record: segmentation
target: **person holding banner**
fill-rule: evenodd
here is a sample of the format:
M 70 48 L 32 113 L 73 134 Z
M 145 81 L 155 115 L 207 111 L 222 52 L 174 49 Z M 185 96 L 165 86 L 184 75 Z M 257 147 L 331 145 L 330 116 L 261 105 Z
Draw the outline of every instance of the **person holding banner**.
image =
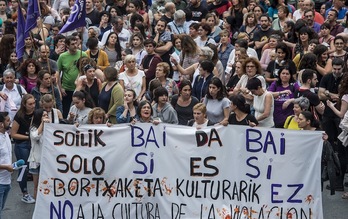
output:
M 170 103 L 168 101 L 168 90 L 164 87 L 159 87 L 154 90 L 154 99 L 155 103 L 153 106 L 153 115 L 155 120 L 159 120 L 161 122 L 173 124 L 178 124 L 178 120 L 177 113 Z
M 117 123 L 119 124 L 124 123 L 128 123 L 132 121 L 132 120 L 136 118 L 137 104 L 136 94 L 134 90 L 130 89 L 128 89 L 125 91 L 124 98 L 124 105 L 122 106 L 117 107 L 116 114 Z
M 194 119 L 189 120 L 187 125 L 189 126 L 196 127 L 196 129 L 200 129 L 204 128 L 208 126 L 213 126 L 214 124 L 214 123 L 207 119 L 206 113 L 207 111 L 205 104 L 201 103 L 197 103 L 193 108 L 193 115 Z
M 137 109 L 137 116 L 138 120 L 132 120 L 132 124 L 134 124 L 138 121 L 141 123 L 149 123 L 158 124 L 158 120 L 154 121 L 152 117 L 153 113 L 153 109 L 150 102 L 147 100 L 142 100 L 139 104 L 138 108 Z
M 229 99 L 224 96 L 226 96 L 226 92 L 225 87 L 220 79 L 216 77 L 213 77 L 209 83 L 208 87 L 208 91 L 205 97 L 203 102 L 206 106 L 207 108 L 207 116 L 209 120 L 215 124 L 218 124 L 226 126 L 228 125 L 228 120 L 230 112 L 230 111 L 229 107 L 230 103 Z
M 12 124 L 11 135 L 15 142 L 14 150 L 17 160 L 22 159 L 27 162 L 31 148 L 29 133 L 29 129 L 32 118 L 35 108 L 35 99 L 33 95 L 29 94 L 25 94 L 22 98 L 21 105 L 20 109 L 18 111 L 15 116 Z M 35 203 L 35 199 L 28 193 L 27 184 L 27 180 L 28 170 L 26 169 L 23 175 L 22 179 L 19 183 L 19 185 L 23 194 L 21 201 L 30 204 Z
M 298 122 L 298 127 L 302 130 L 311 130 L 313 131 L 318 130 L 320 129 L 320 125 L 318 120 L 316 120 L 313 114 L 309 111 L 304 111 L 299 114 L 297 122 Z
M 106 122 L 106 115 L 105 111 L 101 108 L 99 107 L 95 107 L 89 112 L 88 117 L 88 124 L 105 124 Z
M 116 118 L 116 111 L 117 107 L 123 105 L 124 99 L 124 90 L 120 84 L 118 82 L 118 74 L 117 70 L 113 67 L 107 67 L 104 71 L 105 78 L 107 82 L 103 83 L 101 91 L 98 98 L 99 98 L 99 105 L 106 113 L 106 118 L 111 122 L 109 123 L 115 124 L 117 123 Z
M 13 172 L 12 161 L 12 148 L 11 141 L 7 132 L 7 131 L 10 127 L 10 119 L 7 112 L 0 112 L 0 139 L 1 137 L 0 146 L 0 152 L 1 150 L 0 157 L 0 219 L 1 217 L 1 213 L 3 208 L 4 208 L 7 197 L 9 192 L 11 188 L 11 173 Z
M 230 104 L 230 108 L 233 113 L 229 115 L 229 119 L 228 120 L 229 124 L 238 125 L 249 125 L 250 127 L 254 127 L 258 125 L 258 122 L 254 116 L 250 114 L 250 105 L 246 103 L 246 101 L 243 95 L 242 94 L 239 94 L 232 96 L 229 98 L 231 102 Z
M 43 132 L 44 124 L 44 123 L 48 123 L 51 121 L 50 120 L 48 116 L 48 112 L 42 109 L 39 109 L 34 112 L 31 123 L 30 128 L 30 134 L 31 148 L 28 160 L 29 164 L 29 171 L 33 176 L 34 189 L 33 198 L 36 199 L 37 195 L 38 184 L 40 167 L 41 158 L 41 154 L 43 146 L 43 138 L 41 138 Z
M 77 126 L 81 124 L 87 124 L 88 119 L 88 115 L 91 110 L 94 106 L 93 100 L 87 92 L 83 90 L 79 90 L 81 91 L 77 91 L 74 93 L 72 98 L 74 105 L 71 106 L 67 120 L 73 123 Z
M 255 110 L 255 116 L 258 122 L 260 127 L 274 127 L 273 113 L 274 111 L 274 99 L 272 93 L 271 93 L 266 90 L 262 88 L 262 84 L 260 80 L 256 77 L 249 80 L 246 87 L 252 93 L 254 98 L 253 105 L 253 106 Z
M 308 99 L 304 97 L 300 97 L 296 99 L 293 102 L 294 105 L 293 108 L 294 115 L 288 116 L 284 124 L 284 128 L 287 129 L 296 130 L 300 130 L 299 126 L 298 125 L 298 117 L 301 112 L 306 111 L 310 108 L 309 107 L 310 103 Z

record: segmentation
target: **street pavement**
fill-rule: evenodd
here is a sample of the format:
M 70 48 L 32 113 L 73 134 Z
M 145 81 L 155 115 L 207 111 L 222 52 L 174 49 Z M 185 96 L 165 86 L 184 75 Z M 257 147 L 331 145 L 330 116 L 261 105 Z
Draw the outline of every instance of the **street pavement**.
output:
M 34 210 L 35 204 L 28 204 L 21 202 L 22 195 L 18 183 L 15 181 L 17 174 L 13 174 L 12 188 L 3 211 L 2 219 L 28 219 L 32 218 L 32 215 Z M 329 190 L 324 189 L 322 195 L 323 201 L 324 219 L 348 219 L 348 200 L 341 199 L 342 192 L 336 192 L 336 194 L 331 196 Z M 33 182 L 28 182 L 28 187 L 29 191 L 33 192 Z M 346 182 L 348 182 L 348 174 L 346 174 Z M 346 187 L 346 191 L 348 191 L 348 187 Z M 39 219 L 44 219 L 43 217 Z M 325 188 L 327 182 L 324 187 Z

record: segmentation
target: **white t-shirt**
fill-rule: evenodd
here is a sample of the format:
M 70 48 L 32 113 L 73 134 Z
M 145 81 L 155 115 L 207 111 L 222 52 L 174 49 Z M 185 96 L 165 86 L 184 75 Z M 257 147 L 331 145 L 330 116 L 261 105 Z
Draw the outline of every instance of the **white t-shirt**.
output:
M 136 92 L 137 98 L 141 92 L 143 80 L 144 77 L 145 79 L 145 75 L 144 71 L 140 70 L 138 70 L 138 73 L 134 76 L 129 76 L 124 72 L 120 73 L 119 77 L 119 81 L 120 80 L 124 81 L 124 88 L 127 89 L 132 89 Z
M 8 133 L 0 133 L 0 164 L 12 164 L 12 147 L 10 139 Z M 4 169 L 0 169 L 0 184 L 4 185 L 8 185 L 11 184 L 11 173 L 8 171 Z

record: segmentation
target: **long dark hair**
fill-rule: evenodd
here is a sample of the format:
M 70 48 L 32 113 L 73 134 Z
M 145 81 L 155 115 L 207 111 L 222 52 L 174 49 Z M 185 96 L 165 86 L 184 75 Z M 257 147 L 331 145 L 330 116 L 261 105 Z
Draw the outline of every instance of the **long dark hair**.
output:
M 75 97 L 79 99 L 80 100 L 85 100 L 85 106 L 90 108 L 94 108 L 95 106 L 93 100 L 90 95 L 89 93 L 84 90 L 79 90 L 81 91 L 76 91 L 73 95 L 72 97 Z
M 107 38 L 104 46 L 106 47 L 108 45 L 108 41 L 111 35 L 114 34 L 116 35 L 115 52 L 116 50 L 117 56 L 117 61 L 121 60 L 121 48 L 118 35 L 116 34 L 118 33 L 112 32 L 111 31 Z
M 310 121 L 310 126 L 313 127 L 318 128 L 316 129 L 320 128 L 320 124 L 318 120 L 316 119 L 315 118 L 313 113 L 309 111 L 303 111 L 299 114 L 302 114 L 305 118 L 305 119 Z
M 225 85 L 224 87 L 220 79 L 216 77 L 213 77 L 209 83 L 208 87 L 211 84 L 215 85 L 218 89 L 219 87 L 220 89 L 217 94 L 216 99 L 220 101 L 226 96 L 226 94 Z M 210 94 L 211 93 L 207 92 L 206 97 L 206 98 L 210 99 L 214 99 L 213 98 Z
M 24 94 L 21 101 L 21 105 L 17 113 L 21 118 L 24 118 L 25 114 L 27 113 L 26 104 L 29 99 L 35 99 L 33 95 L 29 94 L 25 94 L 25 96 Z
M 233 95 L 229 98 L 230 100 L 233 104 L 234 105 L 241 111 L 247 114 L 251 113 L 250 112 L 250 105 L 246 103 L 246 101 L 243 95 L 239 94 L 237 95 Z
M 32 118 L 31 127 L 39 128 L 38 127 L 40 126 L 42 119 L 42 118 L 44 111 L 43 109 L 38 109 L 36 110 L 35 110 Z

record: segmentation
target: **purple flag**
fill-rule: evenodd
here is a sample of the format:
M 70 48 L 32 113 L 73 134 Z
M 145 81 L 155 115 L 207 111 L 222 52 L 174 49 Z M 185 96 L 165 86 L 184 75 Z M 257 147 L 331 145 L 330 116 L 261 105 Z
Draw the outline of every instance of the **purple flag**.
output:
M 29 0 L 28 5 L 27 15 L 25 29 L 25 33 L 29 33 L 31 29 L 35 28 L 37 25 L 37 19 L 40 15 L 40 13 L 38 5 L 38 0 Z
M 22 13 L 22 9 L 20 8 L 20 4 L 18 4 L 18 13 L 17 24 L 16 43 L 16 52 L 18 60 L 21 60 L 23 56 L 24 52 L 25 42 L 25 38 L 26 38 L 30 35 L 27 33 L 25 33 L 25 22 L 24 17 Z
M 84 0 L 76 0 L 76 1 L 69 17 L 65 24 L 62 28 L 59 33 L 64 33 L 75 29 L 82 26 L 85 26 L 86 24 L 85 17 L 86 19 L 86 1 Z

